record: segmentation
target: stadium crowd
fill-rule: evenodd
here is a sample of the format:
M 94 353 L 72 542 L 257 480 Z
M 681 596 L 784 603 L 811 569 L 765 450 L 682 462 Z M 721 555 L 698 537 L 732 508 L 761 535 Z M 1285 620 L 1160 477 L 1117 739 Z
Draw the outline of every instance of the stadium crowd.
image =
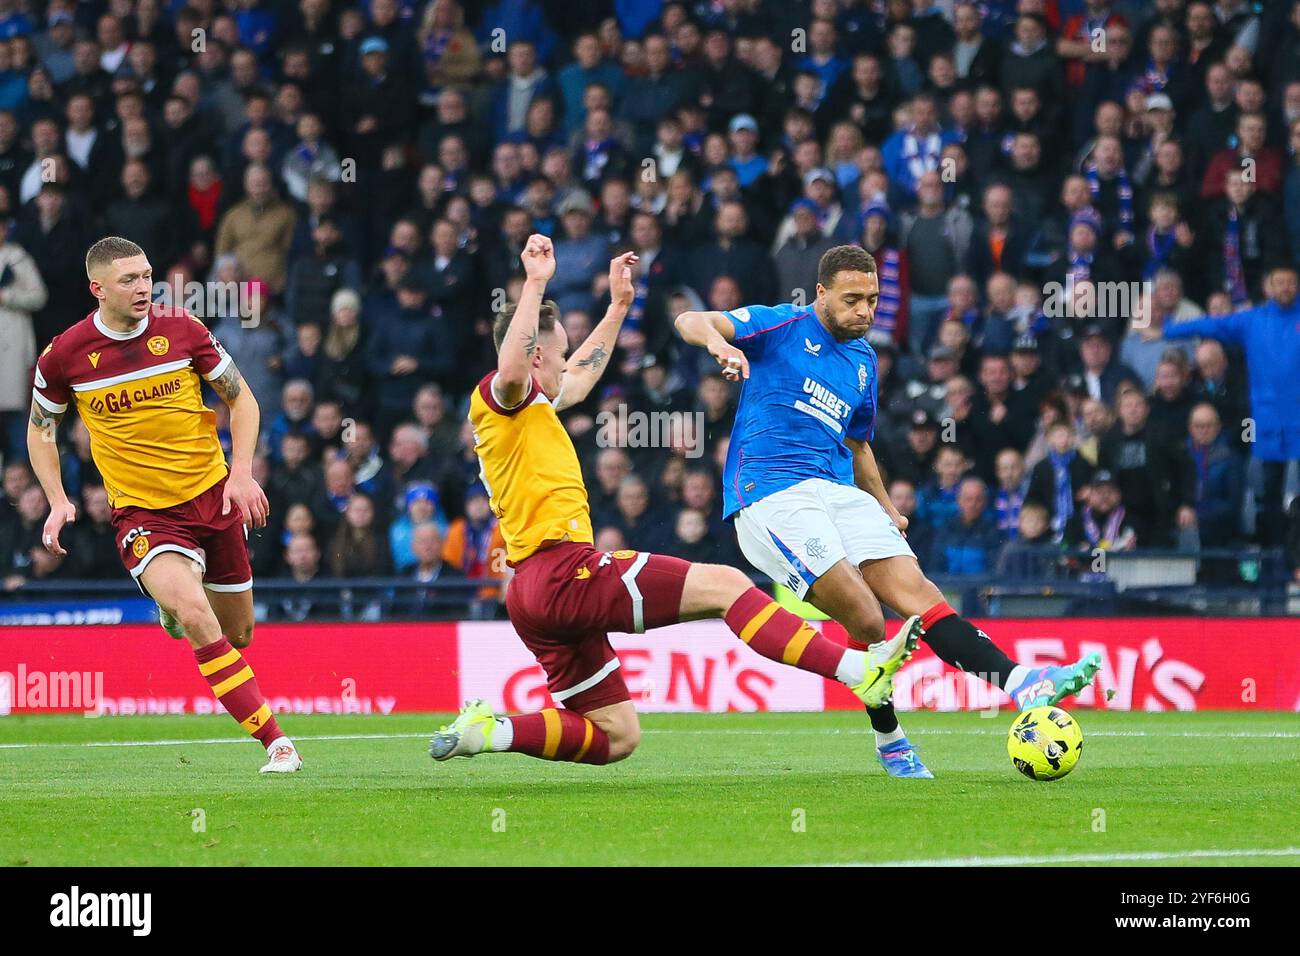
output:
M 677 342 L 672 321 L 682 310 L 813 300 L 817 259 L 833 244 L 859 243 L 875 255 L 882 294 L 870 340 L 879 356 L 879 411 L 874 446 L 918 557 L 937 575 L 1035 574 L 1097 549 L 1285 547 L 1300 565 L 1300 496 L 1286 513 L 1288 465 L 1300 459 L 1300 2 L 1044 0 L 932 3 L 927 0 L 498 0 L 491 2 L 194 0 L 0 1 L 0 448 L 0 573 L 7 591 L 32 578 L 121 576 L 107 504 L 80 422 L 65 428 L 64 474 L 81 513 L 63 562 L 39 547 L 46 504 L 24 461 L 32 362 L 48 340 L 92 310 L 81 257 L 92 240 L 110 233 L 136 240 L 152 259 L 162 301 L 185 305 L 215 331 L 262 403 L 264 447 L 256 473 L 272 501 L 272 526 L 249 542 L 259 578 L 503 576 L 498 536 L 464 416 L 468 393 L 492 366 L 491 318 L 521 285 L 520 248 L 532 231 L 555 237 L 558 269 L 548 290 L 574 343 L 604 314 L 609 257 L 631 248 L 640 256 L 635 300 L 600 390 L 564 417 L 587 469 L 598 544 L 742 563 L 718 490 L 737 395 L 708 357 Z M 187 283 L 238 284 L 241 297 L 189 296 Z

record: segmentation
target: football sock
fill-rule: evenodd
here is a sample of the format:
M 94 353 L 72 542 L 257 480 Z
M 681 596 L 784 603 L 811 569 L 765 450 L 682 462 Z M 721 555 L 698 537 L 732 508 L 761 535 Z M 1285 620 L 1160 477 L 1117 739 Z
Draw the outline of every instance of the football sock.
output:
M 846 649 L 818 632 L 797 615 L 783 608 L 757 587 L 752 587 L 739 597 L 725 614 L 725 622 L 744 642 L 764 657 L 852 685 L 862 682 L 865 675 L 865 653 Z
M 495 718 L 495 726 L 491 735 L 491 745 L 490 752 L 510 752 L 514 737 L 513 723 L 510 717 Z
M 218 642 L 194 649 L 194 654 L 201 675 L 206 679 L 219 702 L 243 729 L 268 748 L 283 735 L 258 685 L 252 669 L 244 660 L 241 654 L 224 636 Z
M 896 726 L 892 732 L 884 733 L 877 731 L 875 733 L 876 744 L 878 748 L 882 748 L 892 743 L 905 739 L 906 735 L 901 728 Z
M 600 765 L 608 763 L 610 744 L 608 735 L 587 718 L 572 711 L 549 708 L 540 712 L 513 716 L 498 721 L 493 731 L 492 752 L 516 752 L 543 759 Z M 509 731 L 499 739 L 503 724 L 509 724 Z
M 966 672 L 972 673 L 999 687 L 1004 687 L 1016 664 L 981 631 L 959 615 L 945 602 L 941 602 L 922 614 L 923 638 L 943 661 Z
M 876 733 L 878 742 L 882 734 L 888 735 L 898 730 L 899 722 L 892 702 L 887 702 L 879 707 L 866 709 L 873 729 Z
M 882 747 L 899 739 L 903 739 L 905 735 L 901 729 L 892 702 L 888 702 L 876 708 L 867 708 L 867 713 L 874 731 L 877 746 Z M 870 646 L 866 643 L 848 635 L 848 645 L 849 649 L 864 651 Z
M 1018 686 L 1026 680 L 1033 669 L 1026 665 L 1021 664 L 1017 664 L 1012 669 L 1005 682 L 1001 685 L 1003 690 L 1009 690 Z

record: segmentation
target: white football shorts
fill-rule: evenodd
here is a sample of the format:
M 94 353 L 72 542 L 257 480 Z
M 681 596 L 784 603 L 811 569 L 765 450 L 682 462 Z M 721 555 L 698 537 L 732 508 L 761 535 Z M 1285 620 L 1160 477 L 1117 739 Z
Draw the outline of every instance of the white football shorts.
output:
M 855 567 L 863 561 L 899 556 L 915 556 L 908 543 L 876 498 L 855 486 L 842 485 L 822 478 L 811 478 L 767 496 L 739 511 L 734 519 L 741 550 L 750 563 L 777 582 L 786 585 L 802 599 L 817 579 L 842 559 L 848 559 Z

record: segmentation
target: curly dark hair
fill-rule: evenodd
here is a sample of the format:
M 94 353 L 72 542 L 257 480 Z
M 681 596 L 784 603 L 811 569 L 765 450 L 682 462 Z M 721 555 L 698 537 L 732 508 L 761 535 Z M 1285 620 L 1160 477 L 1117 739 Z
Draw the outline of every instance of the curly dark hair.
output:
M 837 274 L 844 271 L 853 271 L 871 274 L 876 272 L 876 264 L 873 256 L 861 247 L 854 245 L 840 245 L 828 249 L 821 257 L 818 268 L 818 282 L 825 287 L 831 286 Z

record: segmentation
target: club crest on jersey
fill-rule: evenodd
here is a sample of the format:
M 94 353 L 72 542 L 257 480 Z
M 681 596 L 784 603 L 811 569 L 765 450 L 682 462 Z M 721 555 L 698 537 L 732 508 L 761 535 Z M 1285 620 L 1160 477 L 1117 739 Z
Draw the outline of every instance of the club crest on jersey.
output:
M 170 348 L 169 340 L 164 336 L 159 335 L 150 338 L 147 342 L 147 348 L 154 356 L 161 356 L 166 354 Z
M 858 383 L 859 391 L 864 393 L 867 385 L 868 375 L 865 365 L 860 363 L 858 373 Z
M 810 339 L 805 338 L 805 352 L 814 356 L 819 356 L 822 347 L 822 343 L 812 343 Z
M 748 308 L 741 308 L 733 310 L 729 313 L 734 320 L 738 322 L 745 323 L 749 321 L 750 315 Z
M 100 352 L 96 351 L 88 354 L 87 357 L 93 368 L 97 368 L 101 356 Z

